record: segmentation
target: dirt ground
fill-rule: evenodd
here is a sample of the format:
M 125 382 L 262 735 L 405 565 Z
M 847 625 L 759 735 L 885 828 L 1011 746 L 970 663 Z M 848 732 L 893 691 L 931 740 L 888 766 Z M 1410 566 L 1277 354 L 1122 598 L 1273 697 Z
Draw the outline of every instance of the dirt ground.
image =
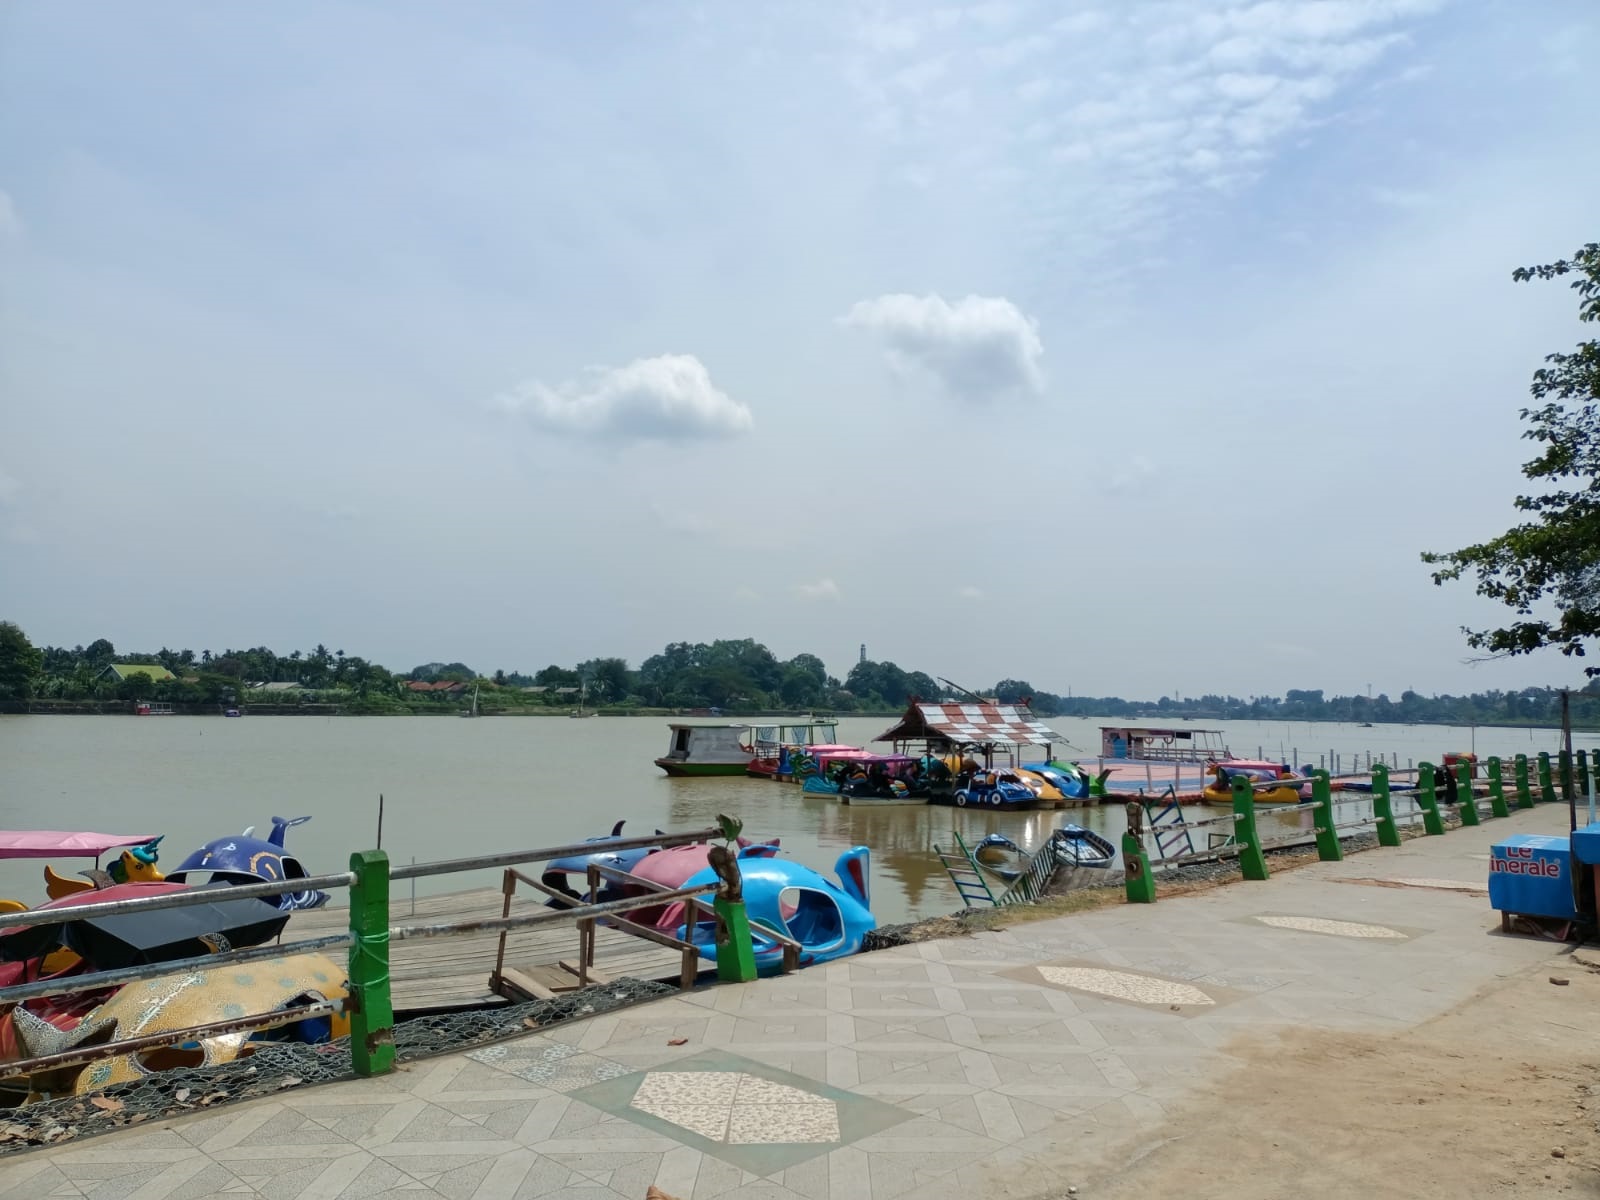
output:
M 1065 1196 L 1071 1182 L 1078 1200 L 1138 1200 L 1179 1195 L 1188 1200 L 1279 1200 L 1283 1197 L 1419 1200 L 1468 1197 L 1600 1196 L 1600 953 L 1590 947 L 1551 966 L 1517 976 L 1404 1035 L 1370 1036 L 1309 1032 L 1231 1050 L 1245 1065 L 1184 1105 L 1118 1164 L 1106 1163 L 1095 1177 L 1067 1180 L 1051 1196 Z

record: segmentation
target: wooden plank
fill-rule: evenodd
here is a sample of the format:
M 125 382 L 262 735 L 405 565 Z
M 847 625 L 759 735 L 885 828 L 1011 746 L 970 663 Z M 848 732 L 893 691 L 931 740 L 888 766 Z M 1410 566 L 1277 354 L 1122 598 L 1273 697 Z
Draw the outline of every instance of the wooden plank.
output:
M 398 941 L 391 946 L 391 976 L 394 1008 L 402 1012 L 497 1006 L 508 1002 L 489 987 L 500 939 L 498 932 Z M 678 950 L 653 944 L 610 924 L 595 922 L 592 982 L 627 977 L 679 984 L 682 977 L 682 956 Z M 407 899 L 397 898 L 391 908 L 391 922 L 396 926 L 440 924 L 500 915 L 506 898 L 498 888 L 488 888 L 417 898 L 414 910 Z M 573 921 L 555 926 L 507 932 L 505 961 L 538 983 L 546 967 L 560 976 L 560 960 L 575 960 L 580 935 Z M 342 907 L 293 913 L 282 939 L 288 941 L 342 931 L 348 924 L 348 911 Z M 544 904 L 524 896 L 512 898 L 511 916 L 543 911 Z
M 556 993 L 516 968 L 506 967 L 501 970 L 501 991 L 510 990 L 516 994 L 516 998 L 528 1000 L 555 998 Z
M 588 982 L 592 984 L 608 984 L 614 982 L 613 978 L 596 971 L 593 967 L 589 967 L 586 972 Z M 585 974 L 580 969 L 578 963 L 563 959 L 558 961 L 558 966 L 572 975 L 581 977 Z

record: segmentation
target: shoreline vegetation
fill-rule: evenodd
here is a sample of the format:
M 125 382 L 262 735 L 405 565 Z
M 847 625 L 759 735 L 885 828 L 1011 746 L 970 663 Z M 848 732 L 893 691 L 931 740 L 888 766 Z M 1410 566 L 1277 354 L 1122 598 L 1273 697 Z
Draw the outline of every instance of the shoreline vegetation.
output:
M 402 673 L 325 645 L 281 655 L 269 649 L 119 651 L 106 639 L 72 647 L 35 647 L 16 624 L 0 620 L 0 713 L 103 715 L 132 713 L 142 702 L 167 706 L 176 715 L 218 715 L 231 710 L 255 716 L 455 715 L 474 710 L 479 716 L 640 716 L 756 719 L 805 713 L 893 718 L 912 700 L 1027 702 L 1040 717 L 1096 718 L 1172 725 L 1182 721 L 1285 721 L 1524 728 L 1559 726 L 1563 688 L 1541 687 L 1466 695 L 1328 696 L 1320 689 L 1290 689 L 1281 697 L 1208 695 L 1141 700 L 1051 693 L 1020 679 L 1003 679 L 976 693 L 891 662 L 859 660 L 841 680 L 814 654 L 802 653 L 785 660 L 754 639 L 672 643 L 634 668 L 620 656 L 590 659 L 567 666 L 551 664 L 531 675 L 501 667 L 485 674 L 461 662 L 427 662 Z M 1570 694 L 1573 729 L 1600 730 L 1600 679 Z

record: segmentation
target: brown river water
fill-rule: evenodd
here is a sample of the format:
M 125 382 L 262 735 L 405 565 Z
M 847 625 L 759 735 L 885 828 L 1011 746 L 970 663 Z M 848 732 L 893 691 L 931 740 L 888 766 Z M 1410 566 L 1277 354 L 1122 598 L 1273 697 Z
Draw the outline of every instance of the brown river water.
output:
M 253 826 L 264 837 L 273 815 L 314 817 L 288 833 L 288 843 L 313 872 L 343 869 L 351 851 L 375 844 L 380 792 L 384 798 L 383 846 L 397 863 L 557 845 L 605 833 L 624 817 L 628 833 L 706 827 L 720 812 L 739 816 L 751 838 L 781 837 L 784 853 L 829 875 L 840 852 L 859 844 L 871 847 L 873 908 L 883 924 L 959 909 L 959 899 L 930 848 L 954 828 L 973 839 L 997 830 L 1030 847 L 1068 820 L 1117 836 L 1126 824 L 1121 804 L 1040 812 L 992 813 L 941 807 L 862 808 L 804 795 L 796 786 L 741 778 L 667 779 L 651 761 L 668 748 L 665 718 L 455 718 L 0 716 L 0 828 L 165 834 L 161 862 L 171 868 L 200 843 Z M 1559 734 L 1549 730 L 1220 722 L 1232 752 L 1317 763 L 1321 754 L 1398 754 L 1400 765 L 1475 746 L 1479 756 L 1558 749 Z M 35 904 L 44 898 L 40 862 L 0 862 L 0 894 Z M 1055 719 L 1048 722 L 1085 757 L 1100 744 L 1094 720 Z M 499 884 L 495 872 L 418 880 L 419 894 Z M 894 722 L 882 717 L 841 719 L 839 740 L 864 745 Z M 1263 837 L 1309 826 L 1309 813 L 1262 815 Z M 402 915 L 411 884 L 396 884 L 395 910 Z M 1574 746 L 1594 747 L 1600 739 L 1580 734 Z M 67 860 L 54 865 L 69 872 L 89 864 Z

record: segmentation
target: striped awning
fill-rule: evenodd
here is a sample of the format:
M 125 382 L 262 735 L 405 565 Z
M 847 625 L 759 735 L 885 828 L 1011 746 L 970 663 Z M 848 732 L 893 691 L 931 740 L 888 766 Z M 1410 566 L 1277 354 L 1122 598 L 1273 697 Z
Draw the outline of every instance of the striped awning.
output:
M 1044 745 L 1063 740 L 1057 733 L 1036 719 L 1031 710 L 1014 705 L 913 703 L 897 725 L 878 737 L 877 741 L 891 742 L 922 739 L 944 739 L 953 743 L 1020 746 L 1027 745 Z

